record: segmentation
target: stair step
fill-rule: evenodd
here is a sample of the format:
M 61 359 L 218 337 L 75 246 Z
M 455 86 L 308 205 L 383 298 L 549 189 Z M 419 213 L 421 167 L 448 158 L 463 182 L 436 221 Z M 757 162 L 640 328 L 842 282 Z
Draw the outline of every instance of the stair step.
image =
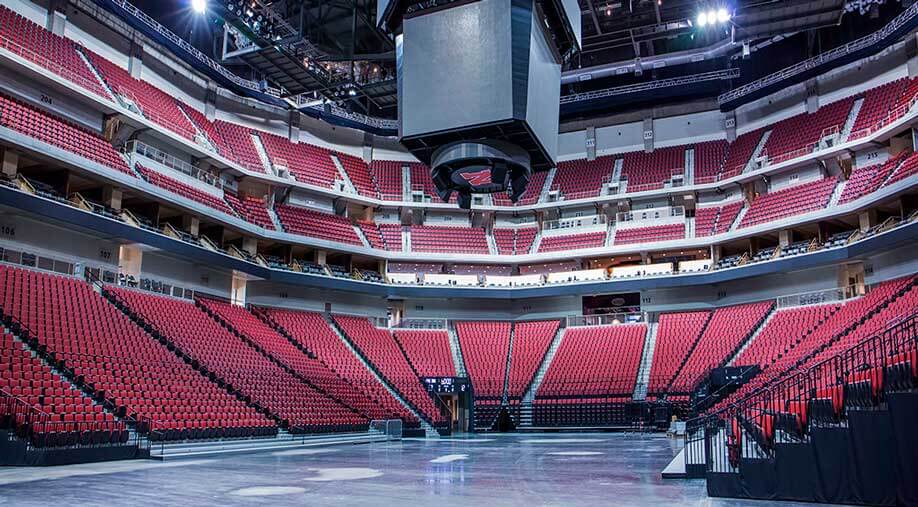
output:
M 349 434 L 312 436 L 293 435 L 285 433 L 279 434 L 275 437 L 230 441 L 186 442 L 178 443 L 153 444 L 151 451 L 151 457 L 159 459 L 171 459 L 197 457 L 212 455 L 251 453 L 323 446 L 380 442 L 390 440 L 385 434 L 378 432 Z

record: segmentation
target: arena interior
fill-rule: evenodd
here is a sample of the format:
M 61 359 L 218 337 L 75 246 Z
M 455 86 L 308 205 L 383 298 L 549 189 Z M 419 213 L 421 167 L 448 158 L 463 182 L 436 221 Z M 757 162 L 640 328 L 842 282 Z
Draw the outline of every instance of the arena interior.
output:
M 804 504 L 918 505 L 918 74 L 918 1 L 895 0 L 132 0 L 1 0 L 0 19 L 0 504 L 29 505 L 667 505 L 751 506 Z

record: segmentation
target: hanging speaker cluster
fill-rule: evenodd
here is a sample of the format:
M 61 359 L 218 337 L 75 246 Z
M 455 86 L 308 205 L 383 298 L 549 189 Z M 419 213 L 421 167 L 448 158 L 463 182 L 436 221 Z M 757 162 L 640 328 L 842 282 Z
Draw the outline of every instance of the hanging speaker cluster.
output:
M 441 147 L 433 153 L 431 175 L 439 196 L 444 202 L 448 202 L 455 191 L 458 196 L 457 202 L 461 208 L 467 209 L 471 207 L 471 194 L 484 194 L 505 193 L 512 202 L 516 203 L 526 190 L 530 177 L 529 156 L 525 151 L 511 144 L 498 141 L 469 142 L 459 141 Z

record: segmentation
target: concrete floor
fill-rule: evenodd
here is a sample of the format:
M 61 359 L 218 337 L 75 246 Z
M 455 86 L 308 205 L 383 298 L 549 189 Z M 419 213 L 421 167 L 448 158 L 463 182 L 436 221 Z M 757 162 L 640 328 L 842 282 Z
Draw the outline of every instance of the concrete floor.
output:
M 418 505 L 494 507 L 508 505 L 600 505 L 649 506 L 658 505 L 763 506 L 771 503 L 707 498 L 703 480 L 661 480 L 660 472 L 678 451 L 678 444 L 661 436 L 641 436 L 603 433 L 599 434 L 550 434 L 478 435 L 469 437 L 299 449 L 269 453 L 159 462 L 136 461 L 44 468 L 0 468 L 0 505 L 201 505 L 359 505 L 363 506 Z

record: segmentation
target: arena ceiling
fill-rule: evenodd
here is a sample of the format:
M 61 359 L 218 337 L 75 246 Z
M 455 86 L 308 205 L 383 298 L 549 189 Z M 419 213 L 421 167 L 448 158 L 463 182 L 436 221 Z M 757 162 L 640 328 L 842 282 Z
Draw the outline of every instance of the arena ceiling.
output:
M 702 74 L 717 76 L 706 81 L 635 97 L 623 101 L 608 100 L 607 107 L 561 108 L 570 121 L 651 104 L 702 99 L 710 100 L 725 91 L 831 49 L 880 28 L 902 10 L 901 3 L 878 0 L 734 0 L 730 2 L 686 0 L 579 0 L 582 16 L 583 38 L 582 50 L 565 63 L 565 72 L 572 77 L 562 89 L 562 96 Z M 188 0 L 138 0 L 137 6 L 179 34 L 243 77 L 263 81 L 305 101 L 331 101 L 353 112 L 394 119 L 397 114 L 394 36 L 376 25 L 376 0 L 208 0 L 207 31 L 189 32 L 185 26 L 176 27 L 177 12 L 188 11 Z M 610 73 L 601 78 L 574 79 L 580 75 L 626 62 L 643 62 L 643 71 Z M 700 27 L 698 13 L 725 8 L 732 17 L 728 22 Z M 427 0 L 417 5 L 427 7 L 452 0 Z M 688 63 L 680 63 L 673 57 L 689 55 Z M 707 52 L 715 57 L 694 57 Z M 728 48 L 714 54 L 712 48 Z

